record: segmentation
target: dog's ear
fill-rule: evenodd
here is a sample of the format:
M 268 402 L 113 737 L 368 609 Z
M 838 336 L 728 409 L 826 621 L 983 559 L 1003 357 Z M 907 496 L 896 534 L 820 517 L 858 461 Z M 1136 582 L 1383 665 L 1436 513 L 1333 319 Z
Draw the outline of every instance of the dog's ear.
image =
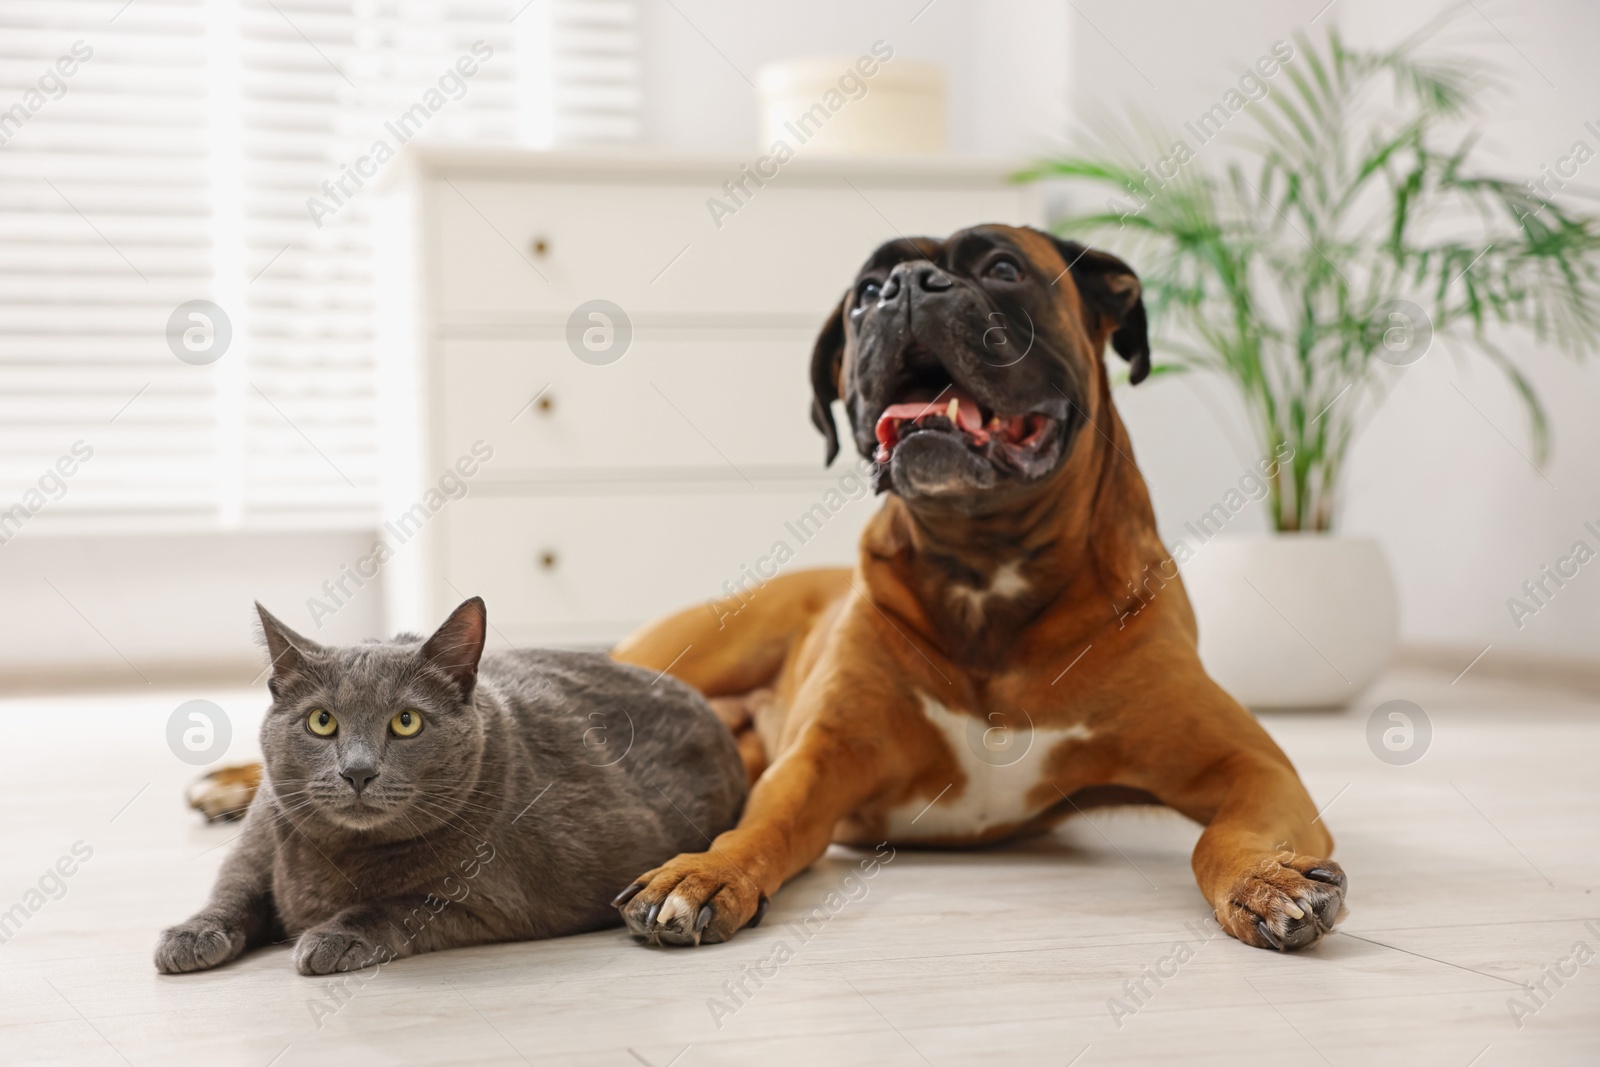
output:
M 814 344 L 811 366 L 811 381 L 813 389 L 812 422 L 825 438 L 827 445 L 826 465 L 831 465 L 839 451 L 838 433 L 832 410 L 832 403 L 839 398 L 838 381 L 843 356 L 845 337 L 844 321 L 845 307 L 849 296 L 848 291 L 826 321 Z
M 1136 385 L 1148 376 L 1150 369 L 1150 355 L 1147 320 L 1142 298 L 1142 286 L 1136 274 L 1122 259 L 1077 242 L 1052 237 L 1052 240 L 1072 274 L 1073 280 L 1086 306 L 1092 311 L 1104 317 L 1114 328 L 1110 338 L 1113 349 L 1130 364 L 1129 380 Z

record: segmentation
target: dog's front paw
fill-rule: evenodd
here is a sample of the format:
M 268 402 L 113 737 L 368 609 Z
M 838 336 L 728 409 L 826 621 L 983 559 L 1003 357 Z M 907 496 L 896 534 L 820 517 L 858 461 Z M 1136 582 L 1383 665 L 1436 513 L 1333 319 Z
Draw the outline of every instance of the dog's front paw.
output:
M 1332 861 L 1284 852 L 1264 859 L 1233 886 L 1216 910 L 1218 921 L 1229 934 L 1250 945 L 1282 951 L 1298 950 L 1318 942 L 1345 915 L 1344 900 L 1348 880 L 1340 866 Z
M 188 973 L 212 968 L 242 955 L 246 944 L 246 935 L 243 925 L 220 915 L 202 913 L 161 933 L 154 954 L 154 962 L 158 971 L 165 974 Z
M 647 944 L 695 945 L 727 941 L 743 926 L 758 924 L 767 907 L 767 898 L 746 874 L 717 852 L 680 855 L 663 866 L 641 876 L 614 900 L 631 932 Z
M 293 954 L 295 966 L 301 975 L 319 975 L 355 971 L 389 962 L 395 957 L 388 945 L 378 944 L 349 929 L 332 924 L 309 929 L 298 938 Z

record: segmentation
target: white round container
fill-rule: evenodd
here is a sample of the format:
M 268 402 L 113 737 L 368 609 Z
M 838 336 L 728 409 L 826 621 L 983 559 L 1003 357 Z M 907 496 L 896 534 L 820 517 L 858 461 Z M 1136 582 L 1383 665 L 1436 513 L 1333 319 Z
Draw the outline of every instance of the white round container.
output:
M 1357 698 L 1387 666 L 1398 635 L 1398 599 L 1393 577 L 1381 547 L 1371 539 L 1310 533 L 1219 538 L 1198 546 L 1193 557 L 1181 567 L 1183 581 L 1198 620 L 1200 658 L 1212 678 L 1244 705 L 1257 708 L 1320 708 L 1344 706 Z
M 769 151 L 781 140 L 797 155 L 903 155 L 940 153 L 946 146 L 946 84 L 943 70 L 937 65 L 890 57 L 840 55 L 797 58 L 764 65 L 758 73 L 759 149 Z

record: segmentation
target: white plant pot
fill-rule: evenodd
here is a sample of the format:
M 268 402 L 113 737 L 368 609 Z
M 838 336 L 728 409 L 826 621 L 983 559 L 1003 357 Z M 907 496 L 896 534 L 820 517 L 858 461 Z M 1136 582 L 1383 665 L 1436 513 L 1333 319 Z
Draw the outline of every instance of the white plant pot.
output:
M 1398 599 L 1392 574 L 1380 546 L 1371 539 L 1311 533 L 1220 538 L 1199 545 L 1180 571 L 1197 617 L 1200 655 L 1209 675 L 1238 700 L 1251 708 L 1339 708 L 1353 701 L 1386 668 L 1398 634 Z

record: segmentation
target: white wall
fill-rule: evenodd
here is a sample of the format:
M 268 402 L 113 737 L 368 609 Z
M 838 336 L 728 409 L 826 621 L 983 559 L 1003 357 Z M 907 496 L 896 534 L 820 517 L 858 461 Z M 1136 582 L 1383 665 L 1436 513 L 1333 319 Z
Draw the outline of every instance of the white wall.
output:
M 258 600 L 288 625 L 316 641 L 357 642 L 382 634 L 382 591 L 377 582 L 355 591 L 333 616 L 314 620 L 305 602 L 372 547 L 372 535 L 358 532 L 292 532 L 42 536 L 26 530 L 0 547 L 0 599 L 5 611 L 5 640 L 0 645 L 0 688 L 69 680 L 141 687 L 192 673 L 198 664 L 234 684 L 248 685 L 267 662 L 255 642 L 257 622 L 252 603 Z
M 749 151 L 757 146 L 757 107 L 752 83 L 761 64 L 804 54 L 864 54 L 877 39 L 890 43 L 897 57 L 937 62 L 948 72 L 951 107 L 949 141 L 952 151 L 966 155 L 1017 155 L 1058 136 L 1065 123 L 1073 29 L 1069 6 L 1047 0 L 1015 0 L 982 4 L 967 0 L 903 0 L 865 3 L 855 0 L 754 4 L 733 0 L 643 0 L 645 140 L 653 146 L 680 151 Z

